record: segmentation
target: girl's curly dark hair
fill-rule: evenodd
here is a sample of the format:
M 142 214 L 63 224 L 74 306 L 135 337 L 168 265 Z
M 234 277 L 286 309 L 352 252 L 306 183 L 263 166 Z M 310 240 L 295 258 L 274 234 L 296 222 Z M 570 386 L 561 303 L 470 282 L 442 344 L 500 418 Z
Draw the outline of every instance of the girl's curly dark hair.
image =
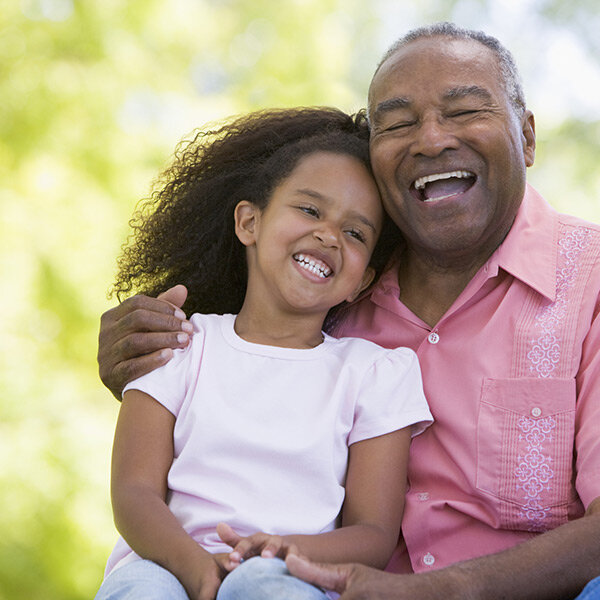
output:
M 176 150 L 174 163 L 157 179 L 158 190 L 139 204 L 130 223 L 133 230 L 118 260 L 118 272 L 111 293 L 120 299 L 132 293 L 142 293 L 153 296 L 178 283 L 185 284 L 189 293 L 183 308 L 188 314 L 195 312 L 225 314 L 239 312 L 245 296 L 247 277 L 245 248 L 237 238 L 234 229 L 234 208 L 240 200 L 248 200 L 264 208 L 276 186 L 289 175 L 303 157 L 318 151 L 326 151 L 354 156 L 371 171 L 368 147 L 368 126 L 363 111 L 352 116 L 333 108 L 297 108 L 261 111 L 235 118 L 213 129 L 198 132 L 192 142 L 182 142 Z M 381 272 L 400 236 L 399 232 L 387 217 L 371 262 L 377 273 Z

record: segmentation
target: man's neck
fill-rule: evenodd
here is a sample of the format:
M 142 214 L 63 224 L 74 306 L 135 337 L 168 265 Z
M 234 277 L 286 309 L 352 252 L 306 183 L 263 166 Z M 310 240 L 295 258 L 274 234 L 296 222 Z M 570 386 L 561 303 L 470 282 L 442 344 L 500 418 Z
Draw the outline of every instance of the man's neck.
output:
M 408 252 L 401 259 L 398 274 L 398 279 L 400 290 L 400 300 L 417 316 L 431 327 L 435 326 L 456 300 L 477 272 L 483 263 L 481 262 L 456 265 L 440 265 L 430 261 L 425 261 Z

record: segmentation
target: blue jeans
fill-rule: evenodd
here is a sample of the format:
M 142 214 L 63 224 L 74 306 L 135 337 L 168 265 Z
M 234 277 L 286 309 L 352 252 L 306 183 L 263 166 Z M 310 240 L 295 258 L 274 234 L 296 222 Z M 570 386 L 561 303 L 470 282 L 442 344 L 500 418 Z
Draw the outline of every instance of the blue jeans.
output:
M 597 577 L 589 582 L 580 594 L 573 600 L 600 600 L 600 577 Z
M 134 561 L 116 569 L 104 580 L 94 600 L 189 600 L 185 589 L 176 577 L 166 569 L 149 560 L 134 560 Z
M 284 561 L 277 558 L 269 558 L 253 557 L 244 562 L 228 575 L 224 580 L 217 594 L 217 600 L 311 600 L 327 600 L 328 596 L 318 588 L 291 575 L 287 569 Z
M 244 562 L 225 578 L 217 594 L 217 600 L 269 600 L 273 599 L 292 600 L 328 600 L 326 594 L 317 588 L 292 576 L 281 559 L 267 559 L 255 557 Z M 186 591 L 176 577 L 167 570 L 153 562 L 146 560 L 136 560 L 113 571 L 103 582 L 94 600 L 189 600 Z

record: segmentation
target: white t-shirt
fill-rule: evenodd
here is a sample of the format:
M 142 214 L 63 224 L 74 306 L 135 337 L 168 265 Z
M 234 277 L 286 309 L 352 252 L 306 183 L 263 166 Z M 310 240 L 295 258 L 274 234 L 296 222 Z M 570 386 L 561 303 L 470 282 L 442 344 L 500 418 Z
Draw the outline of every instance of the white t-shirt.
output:
M 314 534 L 332 530 L 343 503 L 349 445 L 412 425 L 415 436 L 433 420 L 424 397 L 417 355 L 408 348 L 385 349 L 369 341 L 356 338 L 336 339 L 325 334 L 323 343 L 312 349 L 281 348 L 246 342 L 234 332 L 235 315 L 193 315 L 191 319 L 195 332 L 187 349 L 177 351 L 166 365 L 128 384 L 125 389 L 137 389 L 149 394 L 175 415 L 174 440 L 174 460 L 168 475 L 168 505 L 186 531 L 209 552 L 228 552 L 231 548 L 221 542 L 215 531 L 216 523 L 226 522 L 242 536 L 261 530 L 272 534 Z M 108 561 L 106 575 L 118 564 L 138 558 L 120 538 Z

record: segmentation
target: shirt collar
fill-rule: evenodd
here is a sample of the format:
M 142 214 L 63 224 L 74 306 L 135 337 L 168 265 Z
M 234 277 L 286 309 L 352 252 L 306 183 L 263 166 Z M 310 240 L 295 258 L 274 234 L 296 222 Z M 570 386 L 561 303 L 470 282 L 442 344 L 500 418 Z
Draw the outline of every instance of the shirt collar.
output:
M 525 194 L 514 222 L 506 238 L 487 262 L 487 277 L 497 276 L 500 267 L 553 302 L 556 296 L 557 234 L 557 223 L 554 210 L 533 187 L 527 184 Z M 397 298 L 399 291 L 397 276 L 397 266 L 402 257 L 396 255 L 371 292 L 371 298 L 378 303 L 383 302 L 386 296 Z
M 557 226 L 556 213 L 534 188 L 527 184 L 524 197 L 514 222 L 506 238 L 488 261 L 488 276 L 496 276 L 500 267 L 553 302 L 556 295 L 556 276 L 557 254 L 556 246 L 557 234 Z

